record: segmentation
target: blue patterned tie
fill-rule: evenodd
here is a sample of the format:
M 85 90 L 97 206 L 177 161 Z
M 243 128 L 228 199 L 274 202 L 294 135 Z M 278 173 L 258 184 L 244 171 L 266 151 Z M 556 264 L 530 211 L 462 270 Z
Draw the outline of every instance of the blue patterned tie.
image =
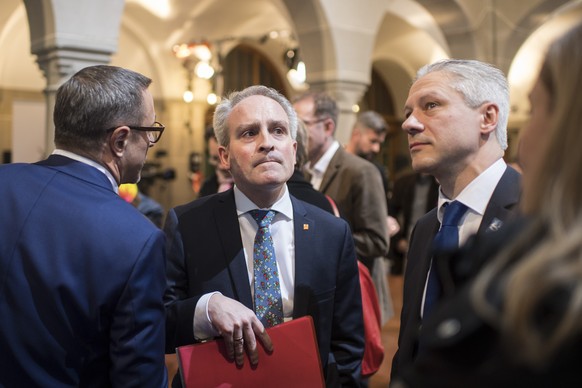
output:
M 283 322 L 283 313 L 279 277 L 270 226 L 272 220 L 275 215 L 275 211 L 269 210 L 252 210 L 250 213 L 258 224 L 258 230 L 255 239 L 253 253 L 255 313 L 265 327 L 271 327 Z
M 467 210 L 467 206 L 457 201 L 453 201 L 445 205 L 443 220 L 440 230 L 436 235 L 433 242 L 433 251 L 438 253 L 457 249 L 459 244 L 458 225 L 460 220 Z M 423 312 L 423 320 L 428 315 L 440 297 L 441 291 L 441 284 L 436 266 L 434 262 L 435 256 L 433 256 L 428 281 Z

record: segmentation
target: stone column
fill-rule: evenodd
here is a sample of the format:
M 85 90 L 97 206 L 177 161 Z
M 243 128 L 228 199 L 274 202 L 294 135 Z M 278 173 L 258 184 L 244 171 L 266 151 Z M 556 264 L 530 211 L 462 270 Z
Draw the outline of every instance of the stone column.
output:
M 56 92 L 59 86 L 75 73 L 81 69 L 88 66 L 109 63 L 112 55 L 117 48 L 119 29 L 124 4 L 124 0 L 76 0 L 72 2 L 65 2 L 57 0 L 24 0 L 29 23 L 31 42 L 31 53 L 37 56 L 37 62 L 45 77 L 47 82 L 44 92 L 46 96 L 47 114 L 46 122 L 45 155 L 50 154 L 54 148 L 54 124 L 52 119 Z

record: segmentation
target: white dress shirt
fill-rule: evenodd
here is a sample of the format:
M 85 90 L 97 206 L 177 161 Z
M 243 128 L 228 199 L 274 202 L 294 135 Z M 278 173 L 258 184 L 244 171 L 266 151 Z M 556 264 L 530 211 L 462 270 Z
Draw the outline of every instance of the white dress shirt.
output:
M 293 208 L 286 184 L 283 196 L 269 209 L 277 212 L 271 224 L 271 229 L 280 281 L 284 317 L 286 321 L 291 319 L 293 311 L 295 263 L 295 256 Z M 254 279 L 253 256 L 254 241 L 258 226 L 255 220 L 249 212 L 259 208 L 234 185 L 234 191 L 235 201 L 244 253 L 251 292 L 254 297 Z M 206 339 L 219 335 L 210 320 L 208 313 L 208 302 L 213 293 L 209 293 L 199 298 L 194 316 L 194 334 L 196 339 Z
M 477 232 L 481 223 L 484 213 L 494 191 L 507 167 L 503 159 L 499 159 L 467 185 L 455 199 L 468 207 L 467 211 L 460 221 L 459 234 L 459 246 L 461 246 L 469 237 Z M 453 200 L 448 198 L 439 189 L 438 210 L 437 216 L 440 224 L 442 224 L 444 209 L 443 205 Z
M 459 246 L 463 245 L 469 237 L 477 232 L 480 226 L 485 211 L 493 193 L 507 167 L 503 159 L 499 159 L 467 185 L 455 199 L 450 199 L 443 194 L 442 190 L 439 189 L 438 209 L 437 216 L 439 223 L 442 224 L 444 213 L 444 204 L 456 200 L 466 205 L 468 209 L 459 222 Z M 425 281 L 425 288 L 421 305 L 421 318 L 423 313 L 426 294 L 426 290 L 428 283 L 428 279 L 432 265 Z
M 336 152 L 340 146 L 339 141 L 334 141 L 328 149 L 316 163 L 311 169 L 308 163 L 308 170 L 311 175 L 311 183 L 313 187 L 317 190 L 319 190 L 325 173 L 328 167 L 331 160 Z
M 118 194 L 118 184 L 110 172 L 103 166 L 92 160 L 69 151 L 64 150 L 60 149 L 56 149 L 51 153 L 54 155 L 59 155 L 64 156 L 91 166 L 95 168 L 104 173 L 111 183 L 114 191 Z

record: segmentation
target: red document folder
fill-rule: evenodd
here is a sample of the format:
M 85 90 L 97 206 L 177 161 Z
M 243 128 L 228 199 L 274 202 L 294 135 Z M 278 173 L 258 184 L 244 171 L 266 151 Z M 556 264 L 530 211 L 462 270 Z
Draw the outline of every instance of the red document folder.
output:
M 259 361 L 257 367 L 252 367 L 247 356 L 241 369 L 237 367 L 234 361 L 228 361 L 224 341 L 219 339 L 203 343 L 177 347 L 177 353 L 182 383 L 185 388 L 225 387 L 266 387 L 270 386 L 296 388 L 325 387 L 313 322 L 311 316 L 306 316 L 266 329 L 272 341 L 274 350 L 271 354 L 267 353 L 258 340 Z

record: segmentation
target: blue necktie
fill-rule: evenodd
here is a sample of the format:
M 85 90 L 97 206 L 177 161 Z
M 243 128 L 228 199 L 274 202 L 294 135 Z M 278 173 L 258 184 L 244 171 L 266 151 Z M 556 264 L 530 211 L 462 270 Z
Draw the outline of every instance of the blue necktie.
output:
M 457 201 L 453 201 L 445 205 L 443 220 L 440 230 L 436 235 L 433 242 L 433 252 L 441 252 L 450 251 L 459 247 L 458 225 L 460 220 L 467 210 L 467 206 Z M 436 255 L 435 255 L 432 262 L 427 285 L 423 314 L 423 319 L 426 318 L 440 297 L 441 291 L 441 285 L 436 266 L 434 262 Z
M 255 313 L 265 327 L 271 327 L 283 322 L 283 312 L 279 278 L 272 236 L 270 230 L 270 225 L 275 214 L 273 210 L 252 210 L 250 213 L 258 224 L 258 230 L 255 238 L 253 252 Z

